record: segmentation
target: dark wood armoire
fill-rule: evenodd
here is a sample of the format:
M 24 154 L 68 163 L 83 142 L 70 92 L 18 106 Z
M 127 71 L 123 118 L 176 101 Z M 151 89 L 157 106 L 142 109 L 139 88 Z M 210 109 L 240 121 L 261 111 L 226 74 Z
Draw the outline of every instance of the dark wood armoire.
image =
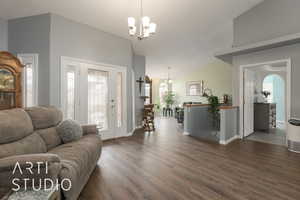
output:
M 17 57 L 16 57 L 12 54 L 8 52 L 2 51 L 0 51 L 0 110 L 10 109 L 14 108 L 18 108 L 22 107 L 22 74 L 23 66 Z

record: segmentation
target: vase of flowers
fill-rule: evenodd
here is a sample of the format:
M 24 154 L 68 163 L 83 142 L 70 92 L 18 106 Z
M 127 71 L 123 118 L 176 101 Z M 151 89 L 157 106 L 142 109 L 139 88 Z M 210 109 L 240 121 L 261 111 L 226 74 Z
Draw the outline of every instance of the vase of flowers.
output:
M 268 100 L 268 97 L 272 94 L 268 91 L 262 91 L 261 93 L 264 97 L 265 98 L 265 102 L 269 101 Z

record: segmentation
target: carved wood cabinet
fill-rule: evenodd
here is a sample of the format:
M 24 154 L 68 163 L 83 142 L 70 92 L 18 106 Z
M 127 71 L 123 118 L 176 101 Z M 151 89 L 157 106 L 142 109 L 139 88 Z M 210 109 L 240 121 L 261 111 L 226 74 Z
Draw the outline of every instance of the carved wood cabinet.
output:
M 15 57 L 15 56 L 8 52 L 2 52 L 4 51 L 0 52 L 0 110 L 10 109 L 14 108 L 18 108 L 22 107 L 22 77 L 21 77 L 23 66 L 19 60 L 19 59 Z
M 254 130 L 257 131 L 269 131 L 269 129 L 276 128 L 276 104 L 274 103 L 254 103 Z

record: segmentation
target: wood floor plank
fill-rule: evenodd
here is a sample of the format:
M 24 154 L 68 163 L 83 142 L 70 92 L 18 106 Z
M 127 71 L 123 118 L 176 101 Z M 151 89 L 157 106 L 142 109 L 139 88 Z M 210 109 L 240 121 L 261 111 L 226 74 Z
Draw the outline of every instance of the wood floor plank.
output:
M 137 132 L 131 137 L 104 142 L 102 156 L 88 183 L 80 195 L 80 200 L 138 200 L 142 199 L 149 200 L 220 200 L 300 200 L 300 155 L 287 151 L 285 147 L 246 140 L 238 140 L 226 146 L 206 141 L 202 141 L 182 134 L 182 130 L 173 119 L 161 118 L 158 122 L 159 126 L 155 133 L 150 133 Z

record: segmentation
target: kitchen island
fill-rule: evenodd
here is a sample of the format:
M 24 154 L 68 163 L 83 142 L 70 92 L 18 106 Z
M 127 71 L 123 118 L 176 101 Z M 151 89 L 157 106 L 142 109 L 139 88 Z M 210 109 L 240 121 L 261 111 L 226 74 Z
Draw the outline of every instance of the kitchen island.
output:
M 238 107 L 234 106 L 220 106 L 220 116 L 218 121 L 214 121 L 212 114 L 208 111 L 210 105 L 206 104 L 186 104 L 184 107 L 184 134 L 201 139 L 215 141 L 221 144 L 227 144 L 235 139 L 239 138 L 238 123 L 238 115 L 239 111 Z

